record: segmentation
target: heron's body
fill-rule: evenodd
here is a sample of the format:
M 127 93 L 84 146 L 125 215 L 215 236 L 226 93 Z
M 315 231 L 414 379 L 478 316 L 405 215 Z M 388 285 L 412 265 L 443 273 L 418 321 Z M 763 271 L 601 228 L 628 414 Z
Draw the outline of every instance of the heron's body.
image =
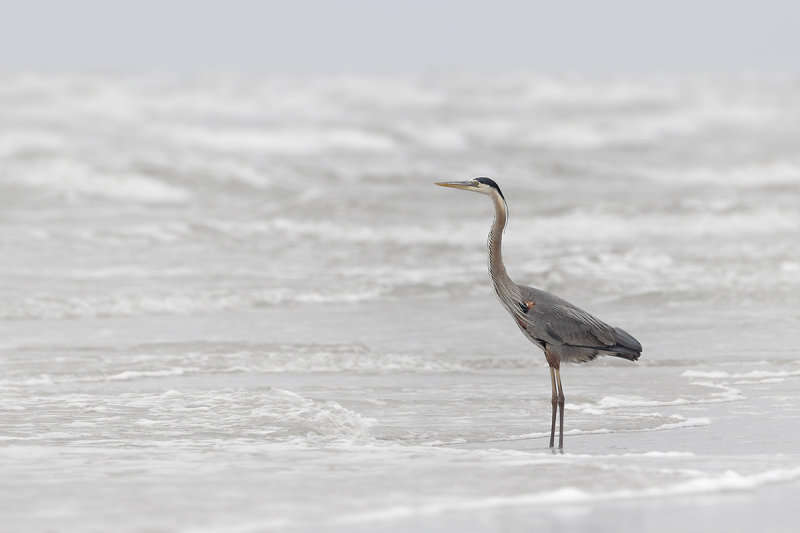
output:
M 546 291 L 514 283 L 507 274 L 502 258 L 502 236 L 507 220 L 507 206 L 501 191 L 495 182 L 487 177 L 463 182 L 445 182 L 438 185 L 476 191 L 488 195 L 494 201 L 495 217 L 488 237 L 489 270 L 494 288 L 502 304 L 511 315 L 525 336 L 543 350 L 551 370 L 552 400 L 553 405 L 550 446 L 554 446 L 555 423 L 557 407 L 560 412 L 559 448 L 563 448 L 563 414 L 564 398 L 560 377 L 560 362 L 582 363 L 603 355 L 611 355 L 634 361 L 640 356 L 642 348 L 639 342 L 624 330 L 609 325 L 574 305 Z

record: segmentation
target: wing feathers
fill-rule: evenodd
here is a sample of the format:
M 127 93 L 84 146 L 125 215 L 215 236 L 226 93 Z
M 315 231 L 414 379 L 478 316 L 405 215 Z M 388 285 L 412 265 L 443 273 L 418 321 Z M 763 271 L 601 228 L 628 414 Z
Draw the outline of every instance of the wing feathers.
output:
M 602 352 L 615 353 L 638 357 L 642 349 L 640 343 L 633 337 L 622 329 L 612 327 L 590 314 L 562 299 L 544 291 L 519 285 L 520 293 L 526 302 L 531 302 L 535 305 L 527 306 L 529 311 L 519 313 L 518 323 L 534 338 L 543 340 L 546 344 L 571 346 L 598 350 Z

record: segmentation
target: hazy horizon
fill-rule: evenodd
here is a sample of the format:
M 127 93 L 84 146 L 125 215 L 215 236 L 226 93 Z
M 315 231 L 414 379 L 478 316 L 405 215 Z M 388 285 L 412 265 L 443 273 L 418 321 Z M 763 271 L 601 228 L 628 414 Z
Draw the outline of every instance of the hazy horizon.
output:
M 326 2 L 319 0 L 304 0 L 290 4 L 244 0 L 225 2 L 177 0 L 120 5 L 94 0 L 69 2 L 0 0 L 0 69 L 106 71 L 253 71 L 263 73 L 386 73 L 519 71 L 613 73 L 668 72 L 797 72 L 796 50 L 800 50 L 800 35 L 795 30 L 800 19 L 800 5 L 784 1 L 739 5 L 715 1 L 699 4 L 682 1 L 649 6 L 626 0 L 602 3 L 568 2 L 557 4 L 508 0 L 493 3 L 441 1 L 430 3 L 416 0 L 395 4 L 354 1 Z

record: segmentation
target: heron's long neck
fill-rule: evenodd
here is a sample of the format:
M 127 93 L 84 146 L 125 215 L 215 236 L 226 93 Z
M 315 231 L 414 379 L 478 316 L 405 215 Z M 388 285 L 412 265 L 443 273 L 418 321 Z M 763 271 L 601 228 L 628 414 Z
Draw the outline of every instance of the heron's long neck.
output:
M 503 263 L 501 250 L 503 231 L 506 225 L 508 215 L 505 202 L 499 194 L 490 195 L 493 199 L 495 210 L 495 215 L 488 238 L 489 272 L 498 295 L 502 291 L 516 290 L 516 286 L 507 275 L 505 267 Z

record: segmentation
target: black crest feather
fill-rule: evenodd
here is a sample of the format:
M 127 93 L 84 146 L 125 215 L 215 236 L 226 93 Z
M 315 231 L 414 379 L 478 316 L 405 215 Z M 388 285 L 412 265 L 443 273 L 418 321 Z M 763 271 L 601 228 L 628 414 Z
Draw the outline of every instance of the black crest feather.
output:
M 503 194 L 496 182 L 490 178 L 486 177 L 478 177 L 475 181 L 482 183 L 496 189 L 502 198 L 505 199 Z

